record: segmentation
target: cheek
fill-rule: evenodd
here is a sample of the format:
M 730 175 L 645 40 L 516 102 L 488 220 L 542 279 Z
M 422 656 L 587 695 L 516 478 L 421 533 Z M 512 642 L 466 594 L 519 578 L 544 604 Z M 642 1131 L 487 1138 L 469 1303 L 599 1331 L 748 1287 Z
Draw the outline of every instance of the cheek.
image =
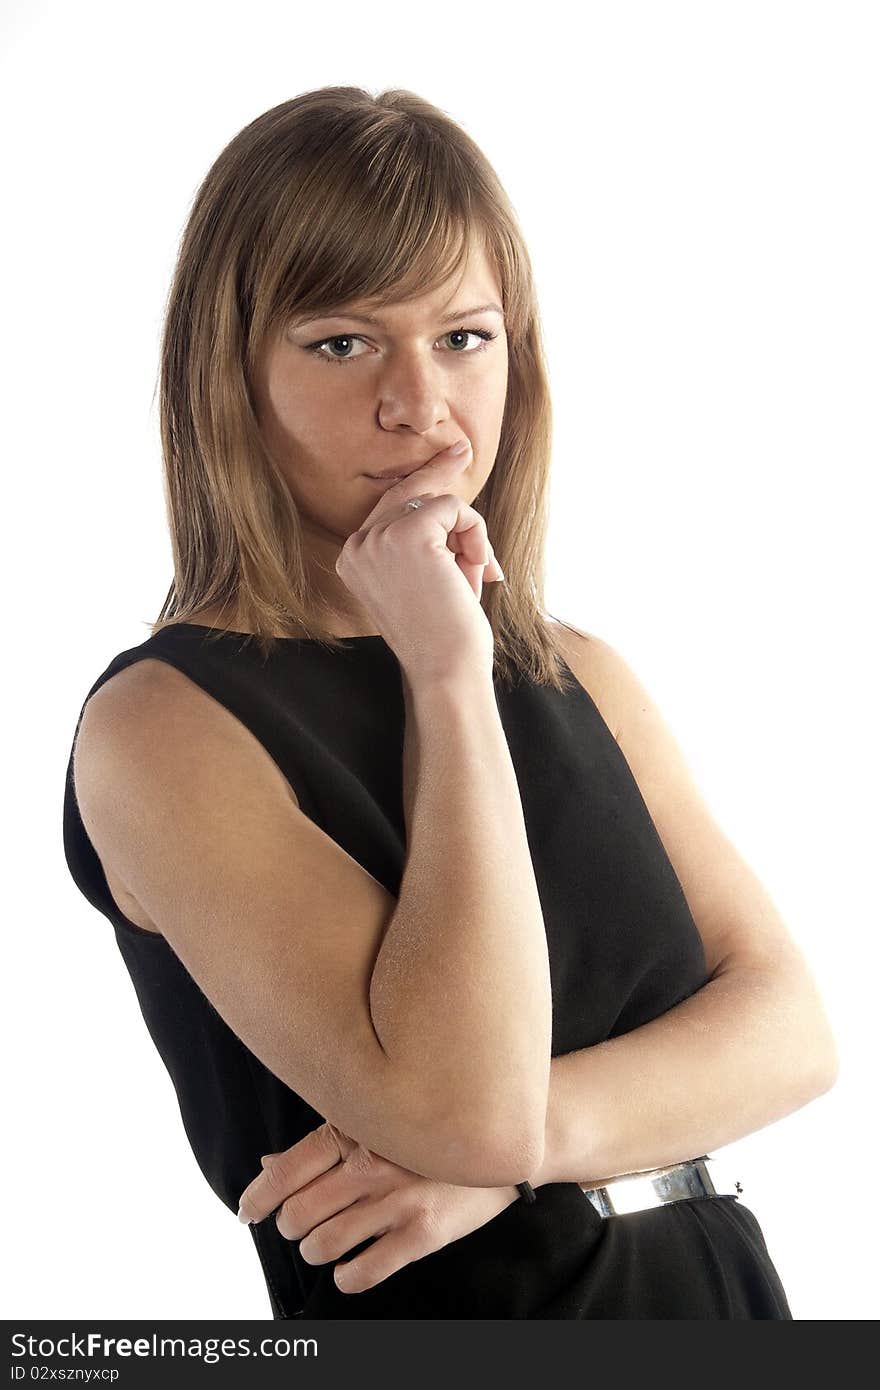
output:
M 378 499 L 358 475 L 358 449 L 352 443 L 349 432 L 337 424 L 332 430 L 327 425 L 311 431 L 307 425 L 300 428 L 296 443 L 288 440 L 286 448 L 278 451 L 278 467 L 288 489 L 306 519 L 345 538 L 359 527 Z
M 504 413 L 509 383 L 507 365 L 505 361 L 493 368 L 477 375 L 463 387 L 461 393 L 450 396 L 450 403 L 460 409 L 464 419 L 472 421 L 475 428 L 488 437 L 495 434 L 500 428 L 500 423 Z
M 322 398 L 322 393 L 310 389 L 291 390 L 275 399 L 273 411 L 273 433 L 280 456 L 287 459 L 305 474 L 314 474 L 317 478 L 323 473 L 338 471 L 351 447 L 351 415 L 346 411 L 340 410 L 338 401 L 329 406 Z

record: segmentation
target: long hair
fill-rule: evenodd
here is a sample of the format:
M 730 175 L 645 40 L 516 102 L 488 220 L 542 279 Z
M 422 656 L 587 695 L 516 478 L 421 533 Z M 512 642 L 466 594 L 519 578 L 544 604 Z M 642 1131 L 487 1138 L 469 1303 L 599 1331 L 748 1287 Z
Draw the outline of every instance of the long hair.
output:
M 319 605 L 305 566 L 299 509 L 262 440 L 255 407 L 254 370 L 266 338 L 296 314 L 321 313 L 352 299 L 405 300 L 428 292 L 458 272 L 478 239 L 499 276 L 508 338 L 508 387 L 494 469 L 473 504 L 483 517 L 507 582 L 484 585 L 481 602 L 494 634 L 496 676 L 513 683 L 520 675 L 566 690 L 571 681 L 558 659 L 563 649 L 543 606 L 552 422 L 549 385 L 530 259 L 511 204 L 490 164 L 472 139 L 447 114 L 409 91 L 394 88 L 375 97 L 360 88 L 330 86 L 300 95 L 265 112 L 241 130 L 221 152 L 199 188 L 183 233 L 165 310 L 160 369 L 160 418 L 165 491 L 175 576 L 152 633 L 216 605 L 234 612 L 266 656 L 279 633 L 339 646 L 341 640 L 316 622 Z

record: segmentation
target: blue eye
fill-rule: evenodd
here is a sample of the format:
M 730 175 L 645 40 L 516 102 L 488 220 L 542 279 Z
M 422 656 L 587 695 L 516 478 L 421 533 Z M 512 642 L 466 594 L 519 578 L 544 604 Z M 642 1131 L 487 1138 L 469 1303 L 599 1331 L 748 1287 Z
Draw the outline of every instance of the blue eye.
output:
M 357 359 L 350 356 L 346 357 L 329 356 L 322 351 L 325 345 L 346 342 L 363 341 L 360 335 L 346 334 L 341 334 L 328 337 L 309 345 L 305 350 L 312 352 L 320 361 L 344 365 Z M 498 334 L 485 330 L 470 330 L 463 328 L 448 331 L 443 337 L 452 337 L 462 335 L 472 335 L 483 340 L 479 347 L 454 354 L 455 355 L 472 355 L 484 351 L 488 344 L 496 338 Z

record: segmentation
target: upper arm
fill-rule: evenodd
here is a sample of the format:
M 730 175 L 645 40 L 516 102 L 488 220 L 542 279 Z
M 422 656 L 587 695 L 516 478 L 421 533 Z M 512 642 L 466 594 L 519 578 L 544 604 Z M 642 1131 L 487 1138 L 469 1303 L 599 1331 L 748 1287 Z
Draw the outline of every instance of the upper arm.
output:
M 645 688 L 617 651 L 604 643 L 600 660 L 606 665 L 617 712 L 619 742 L 683 889 L 704 946 L 710 977 L 732 968 L 774 972 L 779 984 L 780 1008 L 790 1008 L 791 1026 L 804 1027 L 801 1056 L 804 1066 L 823 1078 L 822 1087 L 833 1084 L 839 1072 L 838 1048 L 818 987 L 804 953 L 788 929 L 765 886 L 715 820 L 701 794 L 676 739 Z
M 483 1184 L 497 1177 L 488 1135 L 453 1131 L 456 1115 L 438 1115 L 429 1076 L 416 1083 L 385 1054 L 371 1022 L 369 992 L 374 963 L 398 901 L 302 811 L 279 767 L 247 727 L 183 673 L 161 660 L 144 659 L 111 677 L 86 703 L 73 754 L 75 790 L 83 823 L 96 851 L 142 907 L 223 1019 L 270 1071 L 353 1139 L 398 1164 L 444 1181 Z
M 801 953 L 765 888 L 711 814 L 668 724 L 638 677 L 613 647 L 594 635 L 580 632 L 572 641 L 570 666 L 582 684 L 593 694 L 592 684 L 598 691 L 597 705 L 620 745 L 682 887 L 703 942 L 710 975 L 716 974 L 734 962 L 762 966 L 778 962 L 798 965 Z

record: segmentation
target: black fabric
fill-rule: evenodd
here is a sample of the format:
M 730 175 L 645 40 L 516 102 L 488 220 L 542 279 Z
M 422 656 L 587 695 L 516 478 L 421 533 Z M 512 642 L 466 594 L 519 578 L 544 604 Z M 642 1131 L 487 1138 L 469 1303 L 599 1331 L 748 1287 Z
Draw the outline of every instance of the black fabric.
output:
M 602 1220 L 576 1182 L 541 1186 L 534 1206 L 518 1200 L 482 1227 L 359 1294 L 343 1294 L 332 1281 L 333 1264 L 310 1266 L 278 1231 L 273 1215 L 251 1229 L 275 1318 L 609 1318 L 790 1319 L 789 1305 L 754 1215 L 735 1197 L 700 1198 Z M 522 679 L 510 686 L 496 679 L 496 699 L 515 768 L 546 930 L 554 1007 L 552 1055 L 565 1054 L 637 1028 L 696 992 L 707 980 L 704 950 L 684 894 L 623 754 L 588 693 L 565 668 L 572 687 L 564 693 Z M 85 697 L 135 661 L 154 657 L 171 664 L 230 710 L 262 742 L 293 788 L 303 811 L 397 897 L 407 853 L 402 796 L 404 705 L 400 663 L 381 637 L 352 638 L 337 652 L 310 640 L 282 639 L 266 660 L 240 633 L 209 638 L 205 627 L 178 623 L 114 657 Z M 72 783 L 72 747 L 64 794 L 63 845 L 71 875 L 89 902 L 111 922 L 148 1029 L 174 1084 L 183 1123 L 196 1160 L 215 1194 L 233 1213 L 264 1152 L 285 1150 L 323 1122 L 321 1116 L 270 1072 L 224 1022 L 162 936 L 140 929 L 118 911 L 79 815 Z

